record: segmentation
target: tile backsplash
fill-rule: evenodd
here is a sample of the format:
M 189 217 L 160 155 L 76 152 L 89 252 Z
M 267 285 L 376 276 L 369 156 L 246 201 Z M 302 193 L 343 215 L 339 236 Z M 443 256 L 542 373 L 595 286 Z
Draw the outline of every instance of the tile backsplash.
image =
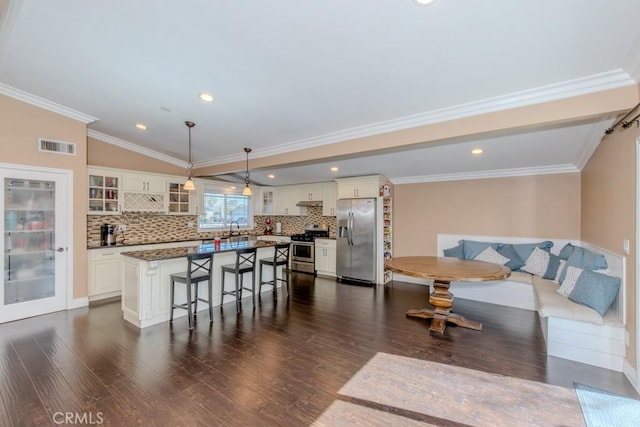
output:
M 197 225 L 198 217 L 194 215 L 165 215 L 138 213 L 126 213 L 121 215 L 88 215 L 87 220 L 87 246 L 92 247 L 100 245 L 100 228 L 102 224 L 125 225 L 127 230 L 123 233 L 118 232 L 116 237 L 117 243 L 121 243 L 124 235 L 127 244 L 138 244 L 205 239 L 209 239 L 229 231 L 226 228 L 210 232 L 198 232 Z M 302 233 L 306 224 L 328 224 L 331 236 L 335 238 L 336 224 L 336 216 L 323 216 L 321 207 L 308 208 L 307 216 L 254 216 L 255 227 L 249 233 L 264 234 L 266 218 L 271 218 L 273 233 L 276 229 L 276 222 L 282 222 L 282 233 L 287 234 Z

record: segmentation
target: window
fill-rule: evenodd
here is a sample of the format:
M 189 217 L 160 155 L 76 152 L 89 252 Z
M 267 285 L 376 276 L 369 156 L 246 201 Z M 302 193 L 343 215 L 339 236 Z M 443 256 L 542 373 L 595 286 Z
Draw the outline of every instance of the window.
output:
M 250 198 L 227 188 L 207 185 L 204 192 L 204 211 L 199 220 L 199 227 L 200 231 L 220 231 L 228 230 L 231 225 L 235 228 L 236 221 L 240 228 L 247 229 L 252 228 L 253 224 L 253 217 Z

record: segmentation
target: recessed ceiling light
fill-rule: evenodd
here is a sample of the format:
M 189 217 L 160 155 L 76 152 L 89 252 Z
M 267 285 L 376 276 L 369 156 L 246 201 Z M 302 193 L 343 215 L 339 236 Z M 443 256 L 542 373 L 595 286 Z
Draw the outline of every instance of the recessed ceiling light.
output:
M 199 98 L 203 101 L 209 103 L 213 102 L 214 98 L 211 94 L 204 92 L 198 94 Z
M 339 170 L 338 167 L 332 167 L 329 169 L 333 172 L 337 172 Z
M 275 175 L 273 174 L 269 174 L 266 176 L 270 179 L 274 179 L 275 177 Z
M 143 130 L 147 130 L 147 126 L 145 124 L 141 123 L 136 123 L 135 127 L 138 129 Z
M 485 151 L 481 148 L 473 148 L 475 149 L 471 150 L 471 153 L 475 155 L 479 155 L 483 153 Z
M 237 188 L 235 186 L 231 186 L 230 188 L 231 190 L 235 190 Z
M 426 6 L 431 4 L 435 2 L 437 0 L 414 0 L 415 3 L 419 6 Z

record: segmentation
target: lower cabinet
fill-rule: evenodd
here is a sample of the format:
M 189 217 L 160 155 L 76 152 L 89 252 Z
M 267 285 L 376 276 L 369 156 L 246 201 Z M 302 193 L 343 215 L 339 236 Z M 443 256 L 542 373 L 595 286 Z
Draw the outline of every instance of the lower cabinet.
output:
M 315 266 L 317 274 L 334 277 L 336 276 L 336 241 L 332 239 L 315 239 Z
M 121 295 L 124 277 L 123 252 L 130 252 L 134 251 L 187 246 L 196 246 L 200 244 L 200 240 L 196 241 L 184 242 L 174 242 L 146 245 L 107 247 L 92 249 L 88 250 L 88 297 L 89 301 L 96 301 L 102 299 L 114 297 Z

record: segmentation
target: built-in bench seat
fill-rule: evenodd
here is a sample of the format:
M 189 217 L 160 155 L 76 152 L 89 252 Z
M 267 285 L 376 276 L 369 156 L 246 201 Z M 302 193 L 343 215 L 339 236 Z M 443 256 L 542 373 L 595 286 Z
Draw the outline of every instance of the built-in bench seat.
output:
M 507 280 L 482 282 L 452 282 L 450 289 L 455 297 L 474 300 L 537 311 L 547 346 L 547 354 L 622 372 L 624 367 L 625 345 L 625 316 L 624 257 L 583 242 L 555 239 L 523 238 L 438 234 L 438 255 L 443 257 L 443 250 L 457 245 L 460 240 L 469 240 L 502 243 L 531 243 L 549 240 L 553 242 L 552 253 L 556 253 L 568 243 L 587 248 L 592 251 L 603 254 L 608 264 L 608 274 L 621 278 L 622 281 L 618 295 L 608 312 L 603 316 L 593 309 L 574 302 L 556 292 L 559 286 L 556 282 L 523 271 L 514 271 Z M 394 279 L 417 283 L 415 279 L 394 275 Z

